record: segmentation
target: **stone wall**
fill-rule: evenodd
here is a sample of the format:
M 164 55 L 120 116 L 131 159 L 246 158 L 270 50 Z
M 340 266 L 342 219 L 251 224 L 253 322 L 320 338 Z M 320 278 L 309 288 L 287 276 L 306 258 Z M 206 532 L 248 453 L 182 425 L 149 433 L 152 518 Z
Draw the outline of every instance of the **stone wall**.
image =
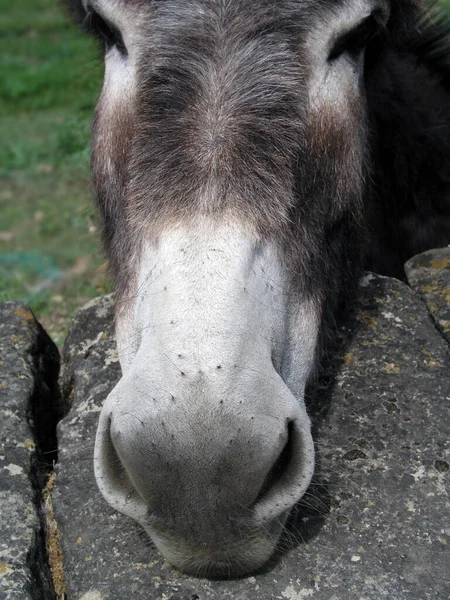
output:
M 59 358 L 57 349 L 27 307 L 19 303 L 7 302 L 0 305 L 0 600 L 53 600 L 54 595 L 52 579 L 46 555 L 46 544 L 42 528 L 40 491 L 57 457 L 56 423 L 64 415 L 58 384 Z
M 145 600 L 299 600 L 305 598 L 320 600 L 413 600 L 450 598 L 450 440 L 450 248 L 425 253 L 407 262 L 406 271 L 411 287 L 396 280 L 368 274 L 361 280 L 360 293 L 347 323 L 339 330 L 340 348 L 319 393 L 310 397 L 320 466 L 310 489 L 293 517 L 284 550 L 264 573 L 234 581 L 199 580 L 178 573 L 163 560 L 138 526 L 106 505 L 95 484 L 92 461 L 96 425 L 103 400 L 120 376 L 112 328 L 112 297 L 102 297 L 80 309 L 64 348 L 60 379 L 55 348 L 27 308 L 10 302 L 1 307 L 1 424 L 2 451 L 0 489 L 0 599 Z M 58 454 L 56 458 L 55 423 L 66 412 L 58 427 Z

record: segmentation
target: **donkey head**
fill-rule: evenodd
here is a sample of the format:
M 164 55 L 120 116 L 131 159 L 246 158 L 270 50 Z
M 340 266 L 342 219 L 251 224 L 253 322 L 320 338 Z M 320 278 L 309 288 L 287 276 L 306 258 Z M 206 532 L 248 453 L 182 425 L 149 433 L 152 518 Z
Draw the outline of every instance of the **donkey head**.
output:
M 123 376 L 103 406 L 96 440 L 95 471 L 100 490 L 112 506 L 141 523 L 168 561 L 186 572 L 219 576 L 240 575 L 261 567 L 273 553 L 289 511 L 308 488 L 314 469 L 314 448 L 304 401 L 305 387 L 314 370 L 326 318 L 355 280 L 361 261 L 367 134 L 364 78 L 370 52 L 379 39 L 390 14 L 385 0 L 85 0 L 72 6 L 105 46 L 105 78 L 93 125 L 93 177 L 106 246 L 117 288 L 116 335 Z

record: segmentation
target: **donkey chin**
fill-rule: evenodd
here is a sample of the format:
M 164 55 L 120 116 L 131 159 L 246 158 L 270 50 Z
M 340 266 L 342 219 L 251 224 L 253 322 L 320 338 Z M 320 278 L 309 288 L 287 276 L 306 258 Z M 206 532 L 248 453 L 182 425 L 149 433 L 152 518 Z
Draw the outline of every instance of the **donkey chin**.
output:
M 190 234 L 178 231 L 168 235 L 157 247 L 148 249 L 146 259 L 141 265 L 140 293 L 128 322 L 117 320 L 117 338 L 123 376 L 106 401 L 100 416 L 95 452 L 95 473 L 101 491 L 111 506 L 139 522 L 168 561 L 185 572 L 212 577 L 239 576 L 260 569 L 273 554 L 290 510 L 306 491 L 314 471 L 314 448 L 303 398 L 304 387 L 313 362 L 317 333 L 311 307 L 297 301 L 293 310 L 275 251 L 255 238 L 226 231 L 203 237 L 197 233 L 194 246 Z M 130 320 L 138 342 L 130 352 Z M 207 293 L 215 293 L 215 302 L 208 302 Z

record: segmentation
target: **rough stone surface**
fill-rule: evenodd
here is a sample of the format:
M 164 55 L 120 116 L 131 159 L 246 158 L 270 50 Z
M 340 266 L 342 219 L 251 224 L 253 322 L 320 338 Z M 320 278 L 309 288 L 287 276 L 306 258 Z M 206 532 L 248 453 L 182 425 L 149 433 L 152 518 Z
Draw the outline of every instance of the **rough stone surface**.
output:
M 27 307 L 19 303 L 8 302 L 0 304 L 0 600 L 48 600 L 53 596 L 49 570 L 45 563 L 45 554 L 36 500 L 36 485 L 39 478 L 39 451 L 43 449 L 42 438 L 34 436 L 30 422 L 44 433 L 49 431 L 48 423 L 56 424 L 51 404 L 57 396 L 56 383 L 58 374 L 59 360 L 57 350 Z M 56 438 L 50 436 L 47 442 L 55 448 Z
M 450 247 L 440 249 L 431 250 L 414 257 L 406 263 L 405 270 L 409 284 L 417 291 L 421 294 L 438 328 L 441 330 L 450 344 Z
M 414 600 L 450 598 L 450 508 L 449 489 L 450 357 L 447 343 L 435 327 L 421 299 L 410 288 L 398 281 L 368 274 L 362 282 L 359 297 L 347 326 L 340 333 L 347 340 L 332 393 L 310 407 L 316 418 L 316 436 L 321 468 L 292 524 L 287 551 L 262 574 L 234 581 L 198 580 L 178 573 L 162 559 L 136 523 L 110 509 L 98 492 L 93 475 L 92 457 L 96 425 L 102 403 L 120 376 L 111 324 L 112 299 L 105 296 L 79 312 L 65 347 L 63 387 L 73 406 L 59 428 L 60 458 L 53 501 L 62 537 L 65 575 L 69 600 L 208 600 L 300 600 L 306 598 L 320 600 Z

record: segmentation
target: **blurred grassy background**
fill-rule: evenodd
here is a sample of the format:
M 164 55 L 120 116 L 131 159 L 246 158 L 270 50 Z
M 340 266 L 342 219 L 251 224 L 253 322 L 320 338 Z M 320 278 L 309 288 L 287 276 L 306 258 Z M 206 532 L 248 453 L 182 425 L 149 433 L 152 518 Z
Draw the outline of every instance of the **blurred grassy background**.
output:
M 57 344 L 61 344 L 76 310 L 87 300 L 110 289 L 103 256 L 99 246 L 94 214 L 91 206 L 88 168 L 89 160 L 89 130 L 92 113 L 101 85 L 102 67 L 96 46 L 71 25 L 56 0 L 0 0 L 0 246 L 0 300 L 19 299 L 28 302 Z M 450 0 L 443 0 L 443 4 L 450 12 Z
M 103 257 L 99 246 L 94 214 L 90 203 L 89 168 L 89 132 L 92 113 L 100 89 L 102 70 L 97 47 L 70 24 L 56 0 L 0 0 L 0 182 L 0 300 L 19 299 L 29 303 L 57 343 L 61 343 L 76 309 L 88 299 L 109 289 Z

